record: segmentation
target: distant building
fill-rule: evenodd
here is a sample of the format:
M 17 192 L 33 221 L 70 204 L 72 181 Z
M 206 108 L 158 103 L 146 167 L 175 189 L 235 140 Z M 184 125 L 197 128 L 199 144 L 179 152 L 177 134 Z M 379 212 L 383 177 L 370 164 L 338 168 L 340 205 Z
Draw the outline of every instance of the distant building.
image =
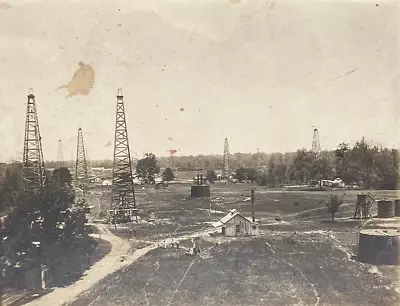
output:
M 111 186 L 112 184 L 113 183 L 109 180 L 104 180 L 102 183 L 103 186 Z
M 253 236 L 258 235 L 258 224 L 250 219 L 243 216 L 235 209 L 234 209 L 219 221 L 214 223 L 213 226 L 215 228 L 221 228 L 221 233 L 226 236 Z

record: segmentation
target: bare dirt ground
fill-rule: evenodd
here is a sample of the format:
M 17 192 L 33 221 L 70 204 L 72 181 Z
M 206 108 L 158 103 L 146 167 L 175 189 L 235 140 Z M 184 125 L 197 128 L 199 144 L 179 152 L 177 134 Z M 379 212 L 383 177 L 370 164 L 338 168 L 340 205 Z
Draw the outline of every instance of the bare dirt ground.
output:
M 137 199 L 146 213 L 145 218 L 155 220 L 136 225 L 138 241 L 155 243 L 139 253 L 129 251 L 125 228 L 109 229 L 113 234 L 126 238 L 119 242 L 125 241 L 127 255 L 124 263 L 117 263 L 120 257 L 108 258 L 106 264 L 88 272 L 88 278 L 76 283 L 68 293 L 59 291 L 52 301 L 59 305 L 61 300 L 69 305 L 289 305 L 396 305 L 400 302 L 398 290 L 399 270 L 391 266 L 374 266 L 360 263 L 355 260 L 359 228 L 367 226 L 377 226 L 376 221 L 362 222 L 352 219 L 357 191 L 346 192 L 344 204 L 340 209 L 335 223 L 330 222 L 324 203 L 330 195 L 325 192 L 291 192 L 269 191 L 258 187 L 256 193 L 256 218 L 261 220 L 260 236 L 252 238 L 221 238 L 204 235 L 201 242 L 202 253 L 197 257 L 186 255 L 184 249 L 192 244 L 184 239 L 205 231 L 209 231 L 209 222 L 217 220 L 232 208 L 237 208 L 247 216 L 251 216 L 251 205 L 246 199 L 249 195 L 250 186 L 246 185 L 216 186 L 212 189 L 211 207 L 214 213 L 209 213 L 210 201 L 188 199 L 190 186 L 173 186 L 166 190 L 156 190 L 149 188 L 137 191 Z M 181 249 L 168 249 L 156 248 L 157 242 L 174 238 L 182 238 Z M 106 190 L 101 200 L 94 199 L 99 209 L 108 208 Z M 395 197 L 395 192 L 374 192 L 376 196 Z M 278 214 L 282 221 L 274 220 Z M 112 269 L 105 268 L 115 265 Z M 130 243 L 135 243 L 135 238 Z

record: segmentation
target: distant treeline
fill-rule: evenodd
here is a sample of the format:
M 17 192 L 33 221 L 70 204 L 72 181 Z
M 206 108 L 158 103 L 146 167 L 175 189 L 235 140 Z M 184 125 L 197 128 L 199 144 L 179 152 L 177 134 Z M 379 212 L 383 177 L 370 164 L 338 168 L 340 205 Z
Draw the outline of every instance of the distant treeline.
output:
M 363 138 L 353 146 L 345 143 L 340 144 L 336 150 L 330 151 L 322 151 L 319 157 L 305 149 L 300 149 L 296 152 L 286 153 L 257 153 L 253 154 L 237 153 L 229 155 L 229 161 L 231 172 L 240 169 L 238 175 L 239 180 L 257 180 L 259 184 L 275 187 L 285 184 L 304 184 L 311 180 L 340 178 L 347 184 L 356 184 L 365 188 L 386 189 L 395 189 L 398 185 L 398 150 L 369 145 Z M 176 171 L 201 171 L 206 172 L 212 170 L 217 172 L 223 169 L 223 155 L 199 155 L 197 156 L 174 156 L 172 160 L 172 168 Z M 90 161 L 91 167 L 99 167 L 112 168 L 112 160 Z M 171 159 L 167 157 L 161 157 L 156 159 L 160 168 L 171 167 Z M 57 168 L 58 164 L 54 162 L 47 162 L 47 167 Z M 134 168 L 138 161 L 133 159 Z M 256 179 L 255 174 L 254 169 L 256 169 Z

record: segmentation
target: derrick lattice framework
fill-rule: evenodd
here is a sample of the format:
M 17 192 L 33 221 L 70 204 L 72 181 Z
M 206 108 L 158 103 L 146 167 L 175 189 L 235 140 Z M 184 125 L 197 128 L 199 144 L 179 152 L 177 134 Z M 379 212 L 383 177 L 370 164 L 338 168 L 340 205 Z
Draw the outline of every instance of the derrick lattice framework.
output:
M 314 128 L 313 135 L 312 148 L 312 152 L 318 156 L 316 157 L 319 157 L 321 152 L 319 137 L 318 129 L 316 128 Z
M 39 127 L 35 98 L 35 97 L 31 88 L 28 95 L 24 140 L 23 163 L 22 181 L 24 190 L 28 192 L 39 193 L 43 188 L 45 181 L 45 169 Z
M 88 173 L 86 156 L 85 152 L 83 136 L 81 127 L 78 130 L 77 150 L 77 154 L 75 172 L 75 187 L 81 189 L 83 193 L 83 195 L 87 195 L 88 187 Z
M 112 193 L 111 210 L 130 209 L 136 210 L 136 205 L 133 180 L 131 160 L 127 129 L 125 115 L 124 105 L 123 100 L 122 89 L 119 88 L 117 98 L 116 125 L 115 130 L 114 153 L 113 166 Z
M 60 139 L 58 142 L 58 150 L 57 161 L 63 163 L 64 161 L 63 157 L 62 142 Z
M 225 138 L 224 148 L 223 165 L 223 178 L 228 179 L 229 179 L 230 175 L 229 158 L 229 153 L 228 140 L 229 139 Z

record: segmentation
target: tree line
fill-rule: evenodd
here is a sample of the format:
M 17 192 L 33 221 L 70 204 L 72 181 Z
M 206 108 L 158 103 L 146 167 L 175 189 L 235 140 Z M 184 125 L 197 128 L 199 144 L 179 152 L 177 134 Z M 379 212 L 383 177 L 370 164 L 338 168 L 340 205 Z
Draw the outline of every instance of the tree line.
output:
M 241 181 L 245 180 L 256 181 L 261 185 L 267 185 L 273 187 L 278 187 L 287 184 L 306 184 L 311 180 L 318 181 L 322 179 L 332 180 L 335 178 L 339 178 L 348 185 L 355 184 L 362 188 L 381 189 L 394 189 L 398 188 L 398 163 L 399 155 L 397 150 L 373 146 L 369 144 L 363 138 L 352 147 L 348 144 L 344 143 L 340 144 L 337 149 L 330 151 L 325 151 L 318 155 L 305 149 L 299 149 L 296 153 L 288 155 L 278 153 L 271 155 L 266 166 L 257 171 L 253 168 L 241 167 L 236 170 L 234 177 Z
M 398 150 L 385 148 L 369 144 L 363 138 L 352 146 L 345 143 L 339 144 L 336 150 L 324 151 L 317 157 L 313 152 L 303 148 L 295 152 L 283 153 L 234 153 L 229 156 L 229 167 L 238 181 L 255 181 L 261 185 L 267 185 L 273 187 L 277 187 L 289 184 L 306 184 L 311 180 L 340 178 L 347 184 L 356 184 L 362 187 L 380 189 L 396 189 L 398 184 Z M 147 181 L 154 181 L 154 176 L 159 173 L 161 169 L 171 168 L 175 171 L 200 171 L 206 174 L 211 171 L 215 172 L 221 172 L 223 165 L 223 155 L 174 156 L 172 166 L 170 157 L 156 157 L 151 153 L 147 153 L 143 159 L 133 160 L 133 167 L 140 176 Z M 91 161 L 92 167 L 99 167 L 112 168 L 112 160 Z

